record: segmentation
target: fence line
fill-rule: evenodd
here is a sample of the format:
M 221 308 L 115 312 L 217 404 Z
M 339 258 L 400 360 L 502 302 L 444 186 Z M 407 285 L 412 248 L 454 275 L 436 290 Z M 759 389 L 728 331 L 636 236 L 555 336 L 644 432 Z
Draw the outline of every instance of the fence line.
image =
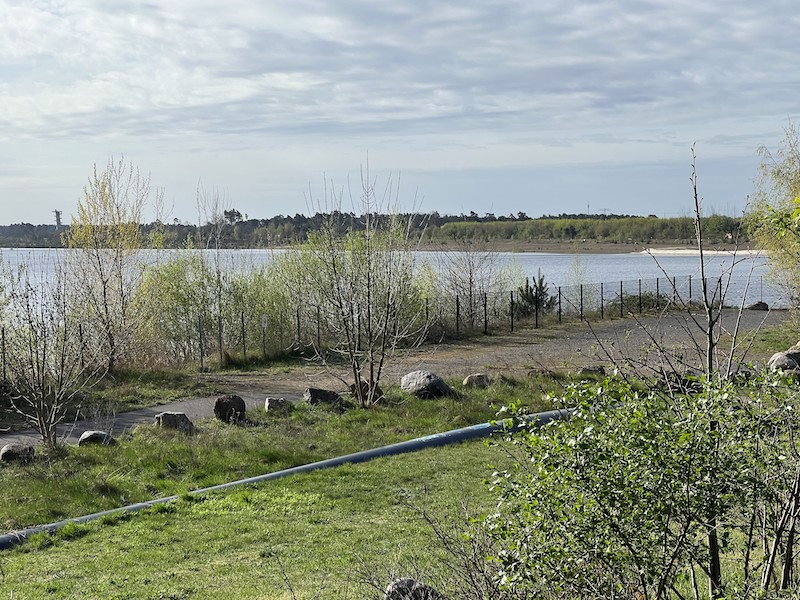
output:
M 730 298 L 735 299 L 735 305 L 756 303 L 763 300 L 763 282 L 758 278 L 754 284 L 749 278 L 721 277 L 700 282 L 696 277 L 665 277 L 551 287 L 539 297 L 526 291 L 530 286 L 497 292 L 479 290 L 471 294 L 437 295 L 425 298 L 423 311 L 428 328 L 428 340 L 435 340 L 513 330 L 526 326 L 538 328 L 571 320 L 598 320 L 624 317 L 630 314 L 647 314 L 689 305 L 699 308 L 701 304 L 701 292 L 703 285 L 707 287 L 711 303 L 718 307 L 723 299 L 730 307 Z M 248 315 L 242 311 L 236 337 L 232 338 L 220 330 L 216 337 L 230 350 L 238 349 L 243 358 L 247 357 L 247 349 L 260 341 L 262 358 L 291 350 L 300 351 L 329 346 L 335 343 L 335 336 L 326 329 L 320 307 L 299 305 L 290 311 L 292 322 L 286 322 L 286 311 L 282 311 L 269 328 L 265 322 L 266 315 Z M 292 330 L 292 343 L 284 347 L 283 329 Z M 222 351 L 201 344 L 202 352 L 207 356 Z M 362 325 L 360 315 L 354 317 L 354 328 L 360 334 Z M 252 327 L 253 320 L 260 320 L 261 328 Z M 205 334 L 205 340 L 214 338 Z
M 762 278 L 724 277 L 702 281 L 692 277 L 664 277 L 550 287 L 531 287 L 530 282 L 517 289 L 500 291 L 476 290 L 469 294 L 440 294 L 428 296 L 419 307 L 420 320 L 424 314 L 428 341 L 515 330 L 521 327 L 546 327 L 569 320 L 598 320 L 624 317 L 629 314 L 653 313 L 687 305 L 700 307 L 702 288 L 707 288 L 709 299 L 715 307 L 728 298 L 735 299 L 737 307 L 763 300 L 764 284 Z M 207 358 L 217 356 L 220 364 L 235 360 L 257 359 L 259 354 L 262 360 L 290 351 L 310 353 L 316 349 L 335 346 L 337 339 L 335 333 L 327 329 L 322 307 L 305 305 L 299 301 L 296 306 L 273 306 L 270 312 L 234 309 L 231 313 L 186 315 L 184 324 L 173 324 L 171 330 L 155 341 L 162 346 L 158 350 L 166 363 L 197 362 L 201 370 L 207 367 Z M 0 332 L 0 358 L 3 380 L 7 375 L 7 332 L 4 326 Z M 353 314 L 353 327 L 356 332 L 357 348 L 361 350 L 362 326 L 361 315 Z

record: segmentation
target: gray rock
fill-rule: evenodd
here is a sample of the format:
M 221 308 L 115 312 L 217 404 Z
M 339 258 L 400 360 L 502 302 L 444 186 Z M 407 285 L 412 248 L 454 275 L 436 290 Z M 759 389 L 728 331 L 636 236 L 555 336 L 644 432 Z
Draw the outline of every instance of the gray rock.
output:
M 33 446 L 17 443 L 10 443 L 3 446 L 0 450 L 0 462 L 7 463 L 17 462 L 22 463 L 28 463 L 33 462 L 35 455 L 35 450 Z
M 446 600 L 435 589 L 425 584 L 410 578 L 402 578 L 394 581 L 387 586 L 384 595 L 384 600 Z
M 341 395 L 333 391 L 316 388 L 307 388 L 304 393 L 304 398 L 306 402 L 313 405 L 326 404 L 338 408 L 343 408 L 345 404 Z
M 769 311 L 769 307 L 768 304 L 762 301 L 758 301 L 745 307 L 746 310 L 765 311 Z
M 598 376 L 602 377 L 606 375 L 606 371 L 603 365 L 594 365 L 592 366 L 587 366 L 583 367 L 578 370 L 578 376 Z
M 786 371 L 795 369 L 799 366 L 797 361 L 794 357 L 796 355 L 785 352 L 775 352 L 769 360 L 767 364 L 769 369 L 775 371 L 782 370 Z
M 490 384 L 490 379 L 488 375 L 484 373 L 475 373 L 467 376 L 463 381 L 463 386 L 469 388 L 487 388 Z
M 186 415 L 185 413 L 167 411 L 155 415 L 155 422 L 158 427 L 168 429 L 174 429 L 189 434 L 194 433 L 194 425 Z
M 410 393 L 418 397 L 428 399 L 451 396 L 456 396 L 455 392 L 438 376 L 433 373 L 428 371 L 419 370 L 409 373 L 401 378 L 401 389 L 405 392 Z
M 78 446 L 95 445 L 100 445 L 113 446 L 117 443 L 114 437 L 108 432 L 97 430 L 90 430 L 82 433 L 78 442 Z
M 244 401 L 239 395 L 225 395 L 220 397 L 215 401 L 214 410 L 214 414 L 217 419 L 226 423 L 239 423 L 245 419 L 246 406 Z
M 264 408 L 267 413 L 283 415 L 288 415 L 292 408 L 292 404 L 284 398 L 274 398 L 266 397 Z

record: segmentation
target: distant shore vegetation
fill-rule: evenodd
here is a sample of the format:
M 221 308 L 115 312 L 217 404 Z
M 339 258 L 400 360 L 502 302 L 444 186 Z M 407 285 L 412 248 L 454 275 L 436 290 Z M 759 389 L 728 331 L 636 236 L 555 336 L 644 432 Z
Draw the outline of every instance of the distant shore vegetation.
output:
M 638 245 L 657 244 L 685 244 L 694 241 L 694 226 L 692 217 L 660 218 L 654 215 L 642 216 L 607 214 L 571 214 L 549 215 L 533 218 L 522 212 L 506 216 L 489 213 L 479 214 L 442 215 L 434 212 L 425 214 L 405 214 L 403 220 L 415 229 L 423 243 L 437 248 L 452 246 L 455 250 L 462 243 L 489 243 L 504 247 L 511 247 L 552 243 L 593 241 L 606 244 Z M 218 220 L 200 225 L 174 220 L 146 224 L 142 232 L 161 247 L 176 248 L 189 246 L 202 247 L 198 240 L 209 239 L 208 230 L 218 231 L 221 248 L 237 249 L 278 248 L 306 241 L 309 232 L 318 230 L 328 215 L 322 212 L 314 215 L 275 216 L 267 219 L 253 219 L 235 209 L 224 210 Z M 0 247 L 62 247 L 64 237 L 70 226 L 20 223 L 0 226 Z M 722 215 L 703 217 L 705 241 L 711 244 L 732 243 L 739 235 L 739 241 L 747 242 L 747 232 L 741 229 L 743 219 Z M 345 213 L 335 220 L 349 230 L 363 229 L 364 217 L 353 213 Z

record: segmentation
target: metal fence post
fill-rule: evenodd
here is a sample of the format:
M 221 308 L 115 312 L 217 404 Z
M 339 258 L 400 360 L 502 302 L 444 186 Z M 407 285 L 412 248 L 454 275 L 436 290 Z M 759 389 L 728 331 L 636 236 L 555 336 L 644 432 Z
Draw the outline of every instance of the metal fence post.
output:
M 691 274 L 688 278 L 688 299 L 690 305 L 692 301 L 692 277 Z
M 295 338 L 296 344 L 299 348 L 300 344 L 301 334 L 300 309 L 298 306 L 296 309 L 295 316 L 296 334 Z
M 483 301 L 484 323 L 484 334 L 487 335 L 488 333 L 488 319 L 487 296 L 487 292 L 483 292 Z
M 600 320 L 604 319 L 604 285 L 602 281 L 600 284 Z
M 579 317 L 582 321 L 584 319 L 584 315 L 583 292 L 583 284 L 581 283 L 579 287 Z
M 514 330 L 514 293 L 513 291 L 514 290 L 510 291 L 510 327 L 512 333 Z
M 642 312 L 643 307 L 642 298 L 642 281 L 640 278 L 638 281 L 638 306 L 639 310 L 638 311 L 640 315 Z
M 624 318 L 624 295 L 623 282 L 621 279 L 620 284 L 620 318 Z
M 562 289 L 560 285 L 558 288 L 558 323 L 560 324 L 562 321 Z
M 6 332 L 5 327 L 2 327 L 2 371 L 3 381 L 7 381 L 6 352 Z

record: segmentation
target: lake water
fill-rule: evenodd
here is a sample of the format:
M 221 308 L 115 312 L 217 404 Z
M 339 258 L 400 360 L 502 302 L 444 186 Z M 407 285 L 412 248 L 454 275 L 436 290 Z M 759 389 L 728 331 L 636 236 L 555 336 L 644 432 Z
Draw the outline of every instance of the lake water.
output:
M 670 253 L 564 254 L 548 253 L 504 252 L 493 254 L 498 266 L 515 265 L 515 269 L 533 279 L 541 272 L 552 287 L 603 283 L 611 287 L 624 280 L 626 291 L 637 280 L 651 282 L 659 277 L 667 284 L 666 277 L 679 279 L 693 278 L 696 282 L 700 277 L 699 256 L 689 250 Z M 745 292 L 748 303 L 763 300 L 773 307 L 786 307 L 789 303 L 786 294 L 771 283 L 767 257 L 755 254 L 738 254 L 735 261 L 731 253 L 706 253 L 706 277 L 715 280 L 733 266 L 733 276 L 729 301 L 736 304 Z M 13 268 L 22 263 L 31 265 L 34 273 L 48 273 L 66 251 L 61 249 L 17 249 L 1 248 L 0 255 L 3 265 Z M 267 263 L 283 250 L 224 250 L 219 253 L 223 264 L 242 269 Z M 439 252 L 421 251 L 416 253 L 417 260 L 428 261 L 435 269 L 446 254 Z M 202 253 L 212 253 L 213 251 L 195 250 Z M 174 251 L 163 251 L 167 256 Z

